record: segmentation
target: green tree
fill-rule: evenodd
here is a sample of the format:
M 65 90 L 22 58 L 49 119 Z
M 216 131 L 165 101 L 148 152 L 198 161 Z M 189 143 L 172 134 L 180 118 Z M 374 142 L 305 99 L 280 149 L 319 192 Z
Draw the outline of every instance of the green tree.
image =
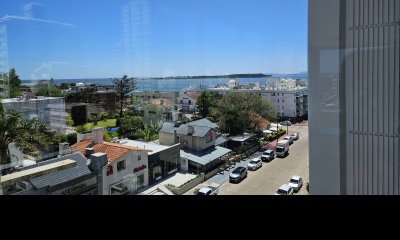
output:
M 11 112 L 9 113 L 5 111 L 3 106 L 0 102 L 0 164 L 6 164 L 11 161 L 10 154 L 8 146 L 12 143 L 16 143 L 16 145 L 24 154 L 28 154 L 34 156 L 38 156 L 38 146 L 46 148 L 48 143 L 50 143 L 52 134 L 45 123 L 37 119 L 27 120 L 23 119 L 17 112 Z
M 196 107 L 202 117 L 205 118 L 210 116 L 211 108 L 214 107 L 215 107 L 216 101 L 214 94 L 208 91 L 205 91 L 201 93 L 197 100 Z
M 16 73 L 16 72 L 15 68 L 12 68 L 9 72 L 9 77 L 8 75 L 9 80 L 10 92 L 10 97 L 13 98 L 17 97 L 20 95 L 21 91 L 21 81 L 19 77 Z
M 254 117 L 258 115 L 270 121 L 274 121 L 276 118 L 276 114 L 275 109 L 272 103 L 266 100 L 261 96 L 257 94 L 249 93 L 229 93 L 218 101 L 216 109 L 217 113 L 216 114 L 222 124 L 222 128 L 227 132 L 231 134 L 241 134 L 246 130 L 252 128 L 257 128 L 258 123 L 257 122 L 258 118 Z
M 143 128 L 142 123 L 140 118 L 136 116 L 132 116 L 128 115 L 127 116 L 120 118 L 119 121 L 120 125 L 119 126 L 118 133 L 121 137 L 125 136 L 129 136 L 134 135 L 134 133 L 142 129 Z
M 52 88 L 41 88 L 37 91 L 36 96 L 54 97 L 65 97 L 66 95 L 66 94 L 62 92 L 59 88 L 55 87 L 50 87 Z
M 133 91 L 137 89 L 136 84 L 136 82 L 134 78 L 130 78 L 126 75 L 123 76 L 123 77 L 119 79 L 117 78 L 114 79 L 113 82 L 115 88 L 116 94 L 120 102 L 120 117 L 124 116 L 123 115 L 123 108 L 124 100 L 129 92 Z
M 155 126 L 147 125 L 146 125 L 144 129 L 140 130 L 140 136 L 146 141 L 152 141 L 158 139 L 158 134 L 156 130 L 157 130 Z

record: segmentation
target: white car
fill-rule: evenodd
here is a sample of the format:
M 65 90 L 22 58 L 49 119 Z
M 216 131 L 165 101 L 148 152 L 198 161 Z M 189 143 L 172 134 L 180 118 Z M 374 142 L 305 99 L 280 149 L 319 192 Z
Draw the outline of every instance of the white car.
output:
M 283 184 L 277 191 L 275 194 L 276 195 L 293 195 L 293 188 L 291 187 L 287 184 Z
M 196 195 L 218 195 L 219 191 L 219 189 L 217 188 L 213 188 L 215 187 L 207 186 L 209 187 L 204 187 L 199 190 Z
M 288 184 L 291 188 L 292 187 L 295 192 L 298 192 L 301 188 L 303 184 L 303 181 L 301 177 L 296 175 L 297 176 L 293 176 L 290 180 Z
M 247 166 L 249 170 L 256 170 L 261 167 L 262 167 L 262 160 L 259 158 L 255 158 L 253 159 L 249 162 Z

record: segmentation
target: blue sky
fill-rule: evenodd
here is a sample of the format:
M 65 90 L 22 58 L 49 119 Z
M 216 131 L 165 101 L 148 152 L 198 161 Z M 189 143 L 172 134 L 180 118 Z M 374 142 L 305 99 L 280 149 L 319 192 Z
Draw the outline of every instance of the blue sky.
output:
M 52 22 L 21 20 L 17 23 L 9 23 L 8 53 L 9 67 L 16 67 L 18 73 L 24 79 L 36 79 L 49 77 L 58 78 L 79 78 L 116 77 L 126 74 L 137 77 L 161 77 L 183 75 L 209 75 L 243 73 L 295 73 L 307 70 L 307 0 L 136 0 L 36 0 L 41 7 L 40 19 L 45 19 Z M 0 2 L 0 15 L 24 16 L 24 5 L 30 1 L 14 0 Z M 68 23 L 75 26 L 57 24 L 53 22 Z

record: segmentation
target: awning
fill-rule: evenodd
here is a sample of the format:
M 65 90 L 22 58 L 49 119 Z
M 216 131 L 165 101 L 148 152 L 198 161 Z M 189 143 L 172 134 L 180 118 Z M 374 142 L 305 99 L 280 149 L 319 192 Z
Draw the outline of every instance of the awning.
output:
M 189 160 L 197 163 L 204 166 L 205 165 L 222 157 L 231 152 L 231 150 L 226 148 L 220 147 L 216 146 L 218 147 L 213 147 L 206 150 L 202 152 L 198 152 L 186 150 L 181 150 L 180 152 L 181 158 L 185 158 Z

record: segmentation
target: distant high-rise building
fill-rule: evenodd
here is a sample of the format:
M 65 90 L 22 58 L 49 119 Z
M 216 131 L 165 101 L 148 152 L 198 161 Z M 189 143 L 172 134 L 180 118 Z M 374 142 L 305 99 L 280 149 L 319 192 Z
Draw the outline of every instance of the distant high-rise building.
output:
M 122 8 L 123 25 L 122 52 L 122 58 L 125 74 L 132 76 L 144 76 L 149 77 L 151 73 L 151 57 L 150 40 L 151 36 L 150 27 L 150 4 L 148 0 L 131 0 L 127 5 Z
M 368 194 L 380 194 L 391 195 L 400 193 L 400 145 L 399 141 L 400 109 L 400 1 L 396 0 L 309 0 L 309 74 L 310 106 L 309 126 L 310 132 L 310 194 L 347 194 L 351 195 Z
M 7 26 L 3 24 L 1 20 L 0 21 L 0 99 L 9 97 L 9 90 L 7 74 L 9 70 L 8 63 L 8 54 L 7 33 Z

